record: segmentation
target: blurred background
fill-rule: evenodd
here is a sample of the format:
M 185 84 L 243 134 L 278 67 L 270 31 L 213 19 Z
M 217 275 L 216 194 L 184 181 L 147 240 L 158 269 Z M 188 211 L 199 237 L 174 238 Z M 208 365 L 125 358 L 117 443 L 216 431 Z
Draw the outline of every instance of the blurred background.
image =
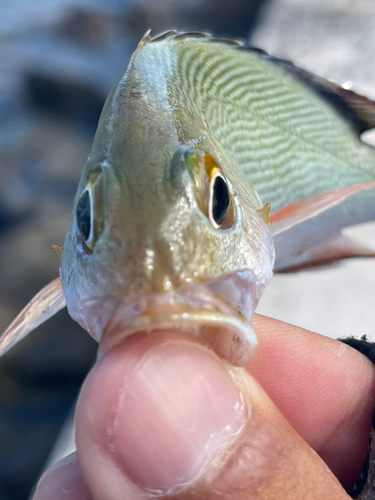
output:
M 24 305 L 37 291 L 58 274 L 58 260 L 50 250 L 51 243 L 62 246 L 74 195 L 83 165 L 89 152 L 101 108 L 112 85 L 125 66 L 144 32 L 151 27 L 154 33 L 173 27 L 189 30 L 209 30 L 218 35 L 242 37 L 276 55 L 288 58 L 311 71 L 332 78 L 341 83 L 352 81 L 355 89 L 375 99 L 375 67 L 372 63 L 375 46 L 375 4 L 371 0 L 176 0 L 8 0 L 0 1 L 0 332 L 4 329 Z M 63 423 L 68 417 L 84 378 L 95 358 L 96 344 L 63 310 L 0 360 L 0 500 L 26 500 L 44 465 Z M 261 300 L 258 311 L 331 336 L 373 334 L 375 321 L 375 263 L 364 258 L 313 271 L 275 276 Z M 348 232 L 360 241 L 375 246 L 375 225 L 367 224 Z

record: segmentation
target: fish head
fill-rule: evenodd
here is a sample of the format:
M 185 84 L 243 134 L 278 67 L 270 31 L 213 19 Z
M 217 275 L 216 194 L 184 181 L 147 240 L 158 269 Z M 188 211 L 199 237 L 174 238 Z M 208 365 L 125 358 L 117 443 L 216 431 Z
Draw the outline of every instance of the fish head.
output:
M 257 211 L 259 203 L 255 195 L 237 178 L 234 164 L 214 142 L 200 136 L 182 139 L 172 114 L 143 89 L 128 80 L 123 87 L 112 92 L 104 108 L 91 153 L 86 163 L 76 196 L 62 254 L 60 272 L 69 313 L 99 342 L 104 334 L 112 343 L 120 341 L 113 332 L 123 336 L 139 330 L 170 327 L 183 329 L 215 340 L 215 349 L 227 357 L 240 338 L 242 347 L 230 359 L 242 364 L 256 345 L 255 337 L 251 329 L 251 317 L 263 289 L 271 277 L 274 260 L 273 242 L 266 223 Z

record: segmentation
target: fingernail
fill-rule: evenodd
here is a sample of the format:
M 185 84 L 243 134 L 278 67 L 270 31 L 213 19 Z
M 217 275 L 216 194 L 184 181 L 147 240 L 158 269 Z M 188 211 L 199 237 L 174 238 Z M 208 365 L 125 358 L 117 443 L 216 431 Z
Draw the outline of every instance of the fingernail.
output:
M 219 453 L 229 445 L 240 431 L 245 421 L 245 409 L 241 397 L 219 358 L 205 347 L 188 342 L 173 340 L 154 346 L 143 354 L 138 363 L 126 377 L 115 419 L 110 433 L 112 437 L 111 450 L 117 458 L 119 464 L 134 483 L 149 491 L 157 493 L 173 493 L 197 479 L 208 467 Z

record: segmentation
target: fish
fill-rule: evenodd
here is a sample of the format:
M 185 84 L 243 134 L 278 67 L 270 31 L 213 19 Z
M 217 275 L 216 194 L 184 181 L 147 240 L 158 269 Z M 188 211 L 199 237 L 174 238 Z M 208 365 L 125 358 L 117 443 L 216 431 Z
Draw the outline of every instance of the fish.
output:
M 152 38 L 146 33 L 106 100 L 91 150 L 80 180 L 63 248 L 52 248 L 60 257 L 60 277 L 43 288 L 21 312 L 0 338 L 0 354 L 4 353 L 31 331 L 66 305 L 71 316 L 99 342 L 115 345 L 138 331 L 172 328 L 190 332 L 203 338 L 219 355 L 243 367 L 256 348 L 256 337 L 252 328 L 252 317 L 260 297 L 274 272 L 321 264 L 350 256 L 374 256 L 375 252 L 345 238 L 341 233 L 342 227 L 375 219 L 375 150 L 361 141 L 361 133 L 375 126 L 375 102 L 238 40 L 217 38 L 207 33 L 170 30 Z

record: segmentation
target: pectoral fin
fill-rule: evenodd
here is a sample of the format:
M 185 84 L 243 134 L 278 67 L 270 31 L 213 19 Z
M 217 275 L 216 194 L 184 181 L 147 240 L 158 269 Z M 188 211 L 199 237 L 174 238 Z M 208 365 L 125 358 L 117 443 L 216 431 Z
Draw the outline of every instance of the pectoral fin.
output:
M 312 249 L 308 254 L 309 266 L 328 264 L 339 259 L 355 257 L 375 257 L 375 250 L 357 243 L 349 238 L 340 233 L 331 239 Z
M 4 332 L 0 338 L 0 356 L 9 350 L 32 331 L 66 306 L 65 297 L 61 284 L 60 278 L 56 278 L 36 294 L 33 298 L 23 309 Z
M 353 243 L 339 234 L 343 227 L 369 220 L 375 219 L 375 197 L 372 193 L 366 194 L 365 192 L 375 188 L 375 181 L 352 185 L 321 193 L 298 201 L 270 214 L 271 232 L 274 238 L 276 253 L 275 271 L 292 269 L 325 263 L 345 257 L 362 256 L 373 256 L 375 251 Z
M 359 183 L 321 193 L 299 200 L 276 211 L 270 214 L 271 232 L 272 236 L 275 236 L 290 229 L 296 225 L 313 218 L 335 206 L 357 193 L 361 191 L 375 188 L 375 181 L 369 181 L 371 182 Z

